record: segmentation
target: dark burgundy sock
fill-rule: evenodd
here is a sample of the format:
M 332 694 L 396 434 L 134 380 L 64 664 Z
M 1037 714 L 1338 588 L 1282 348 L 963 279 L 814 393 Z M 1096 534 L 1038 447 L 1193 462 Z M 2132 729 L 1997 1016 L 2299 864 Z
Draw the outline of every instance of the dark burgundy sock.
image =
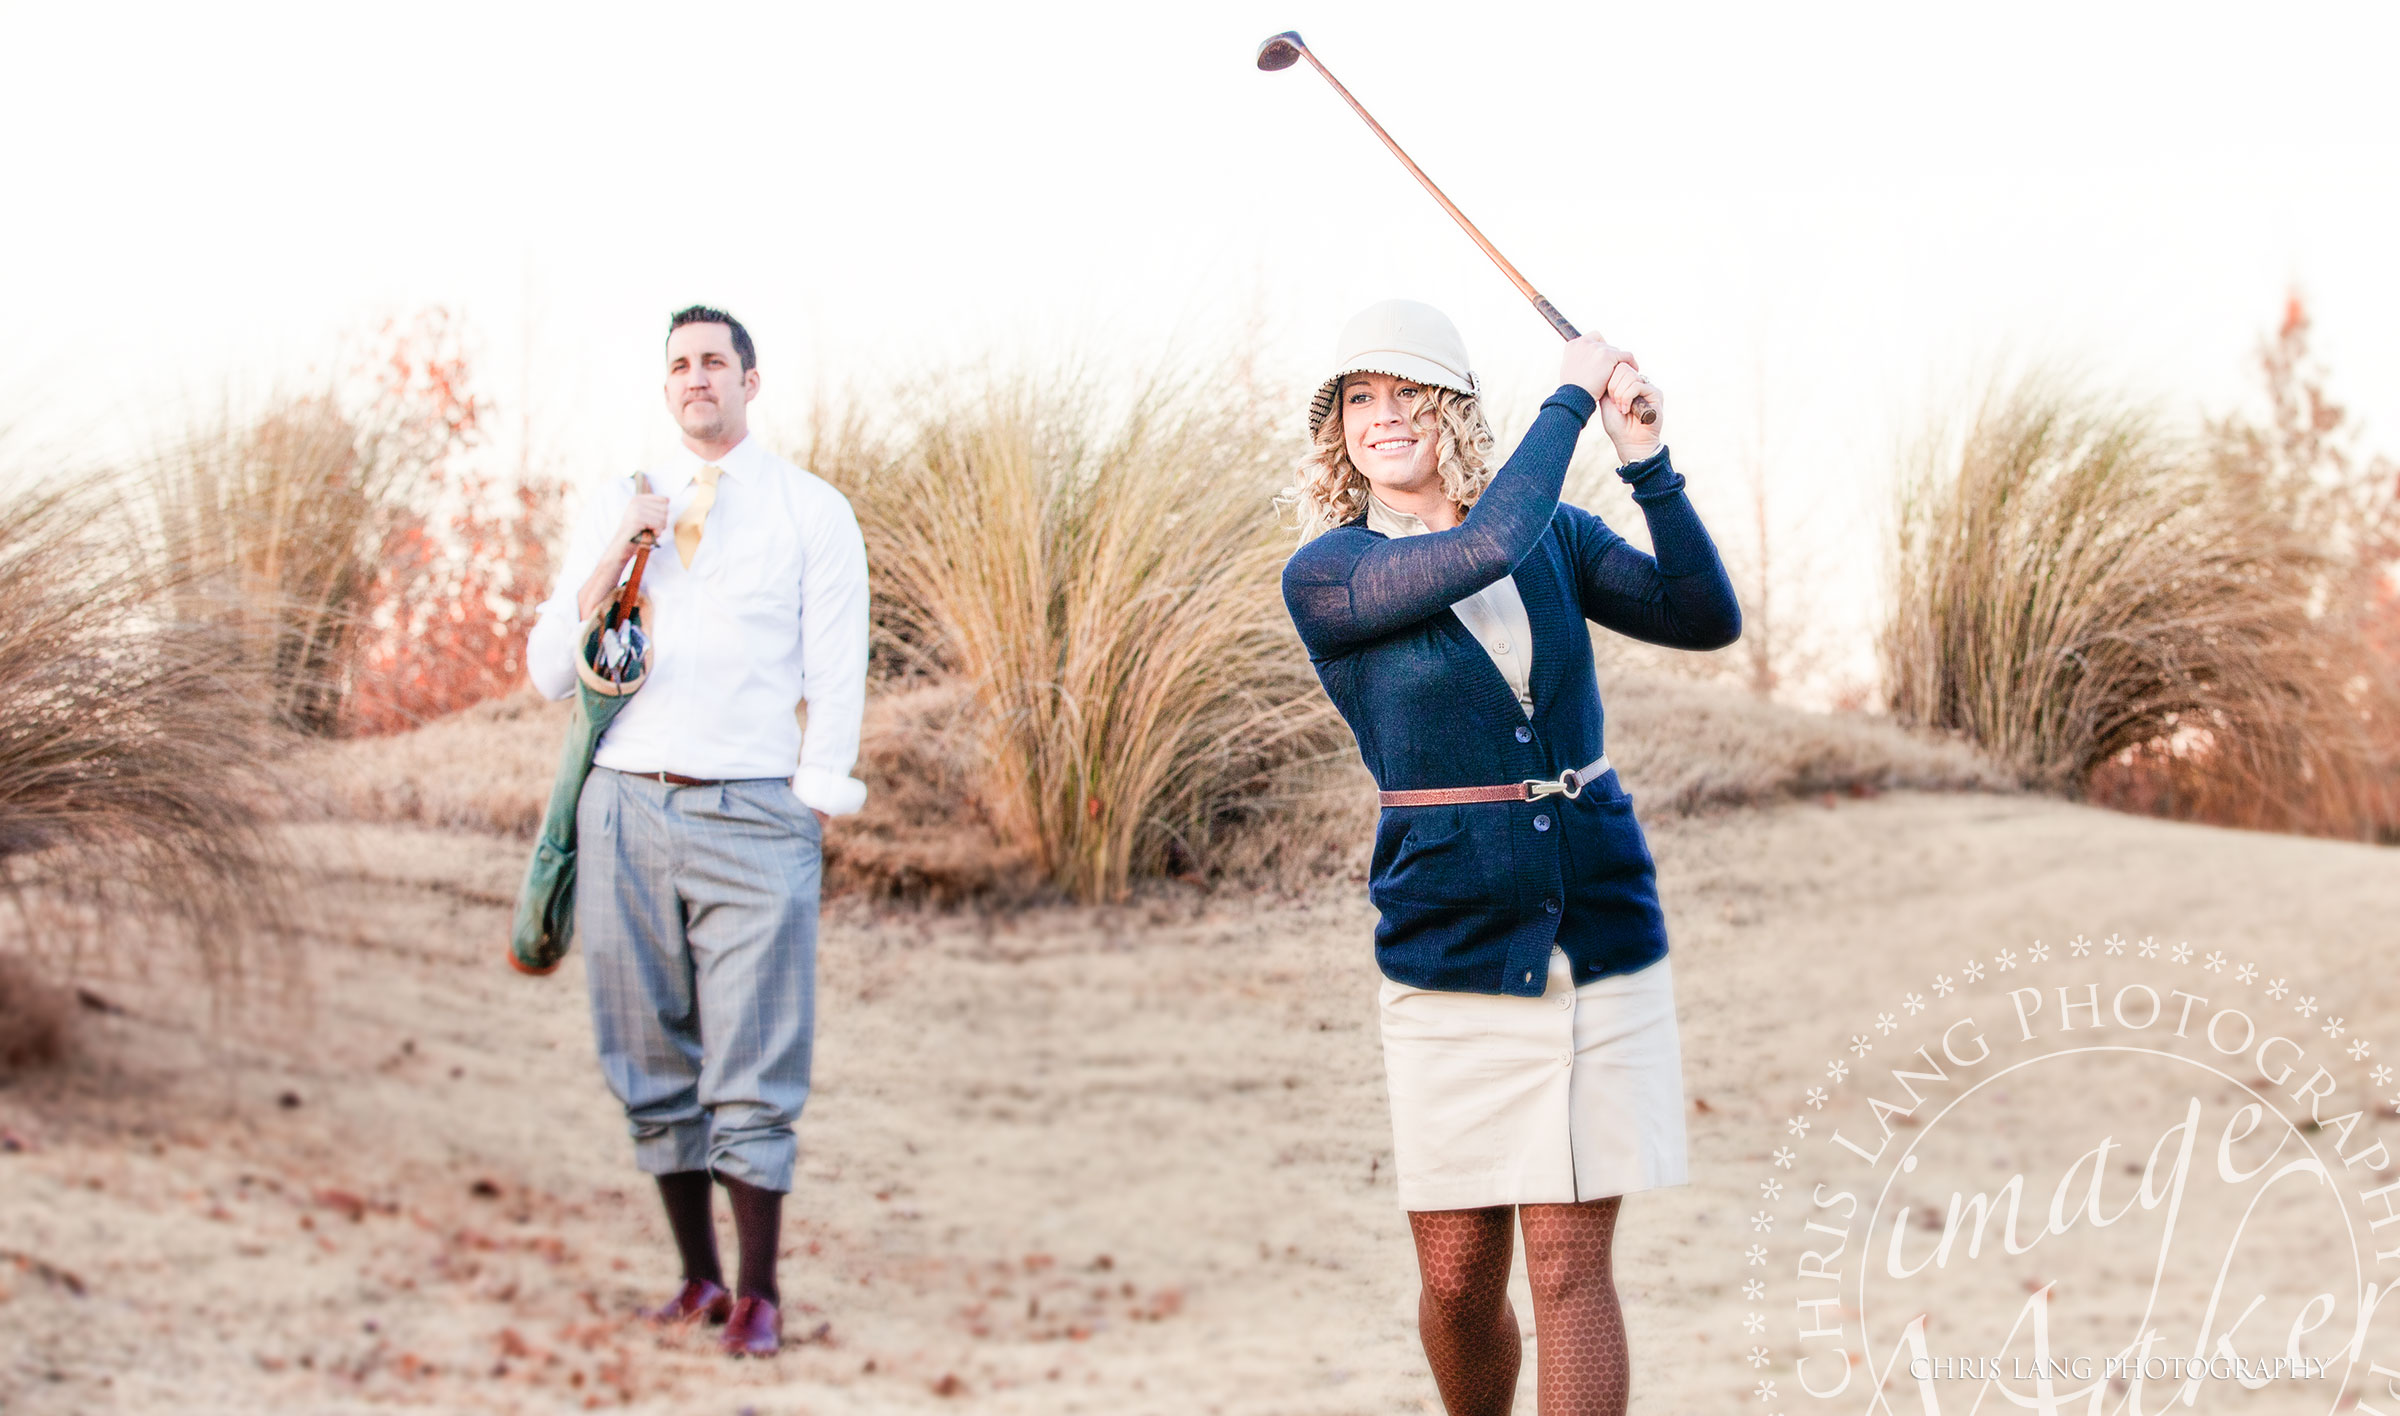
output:
M 720 1174 L 719 1181 L 725 1186 L 735 1225 L 739 1257 L 737 1296 L 753 1296 L 780 1306 L 776 1269 L 779 1245 L 782 1193 L 760 1188 Z
M 710 1176 L 706 1171 L 662 1173 L 655 1178 L 681 1260 L 684 1279 L 723 1284 L 713 1221 Z

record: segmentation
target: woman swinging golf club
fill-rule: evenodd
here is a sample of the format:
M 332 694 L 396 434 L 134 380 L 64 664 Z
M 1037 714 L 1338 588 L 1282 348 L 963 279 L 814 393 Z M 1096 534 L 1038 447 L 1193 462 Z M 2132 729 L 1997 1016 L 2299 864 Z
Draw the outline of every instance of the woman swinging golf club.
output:
M 1283 572 L 1284 598 L 1321 680 L 1382 790 L 1369 893 L 1380 912 L 1381 1017 L 1400 1203 L 1408 1211 L 1421 1272 L 1420 1336 L 1450 1416 L 1509 1412 L 1520 1362 L 1519 1326 L 1507 1298 L 1513 1209 L 1523 1231 L 1538 1341 L 1540 1410 L 1546 1415 L 1623 1413 L 1629 1388 L 1624 1326 L 1609 1267 L 1619 1196 L 1686 1180 L 1680 1059 L 1667 947 L 1649 850 L 1603 747 L 1602 715 L 1586 621 L 1659 645 L 1713 650 L 1737 639 L 1740 613 L 1729 579 L 1662 446 L 1663 399 L 1625 352 L 1587 335 L 1567 344 L 1561 379 L 1514 454 L 1494 471 L 1493 442 L 1459 333 L 1438 310 L 1391 300 L 1352 319 L 1310 413 L 1313 444 L 1286 499 L 1299 510 L 1305 540 Z M 1558 499 L 1579 433 L 1596 411 L 1648 523 L 1656 557 L 1635 549 L 1592 514 Z M 1648 426 L 1628 415 L 1640 397 L 1657 410 Z

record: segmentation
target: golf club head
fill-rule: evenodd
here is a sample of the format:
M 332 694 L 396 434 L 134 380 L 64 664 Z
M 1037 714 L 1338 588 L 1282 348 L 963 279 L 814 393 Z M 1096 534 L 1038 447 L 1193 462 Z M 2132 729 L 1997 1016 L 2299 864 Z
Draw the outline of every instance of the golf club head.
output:
M 1260 44 L 1255 61 L 1259 70 L 1272 72 L 1287 68 L 1298 62 L 1305 45 L 1297 31 L 1285 31 L 1270 37 Z

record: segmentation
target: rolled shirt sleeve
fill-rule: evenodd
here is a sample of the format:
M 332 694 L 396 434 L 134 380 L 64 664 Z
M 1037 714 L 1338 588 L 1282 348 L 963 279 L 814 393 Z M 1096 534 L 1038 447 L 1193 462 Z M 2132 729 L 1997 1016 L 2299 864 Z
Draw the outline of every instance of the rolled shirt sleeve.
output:
M 862 535 L 848 500 L 827 487 L 819 514 L 810 517 L 802 578 L 802 654 L 807 715 L 799 766 L 792 780 L 793 790 L 805 805 L 831 816 L 854 814 L 863 807 L 868 788 L 852 774 L 859 752 L 869 641 L 868 569 Z

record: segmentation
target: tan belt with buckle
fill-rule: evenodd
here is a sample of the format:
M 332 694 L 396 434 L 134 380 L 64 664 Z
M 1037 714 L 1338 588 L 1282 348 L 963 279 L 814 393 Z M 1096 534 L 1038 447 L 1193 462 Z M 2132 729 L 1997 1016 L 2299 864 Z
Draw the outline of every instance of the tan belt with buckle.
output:
M 1512 784 L 1478 787 L 1390 790 L 1379 792 L 1380 803 L 1387 807 L 1399 807 L 1530 801 L 1553 795 L 1575 799 L 1584 787 L 1612 769 L 1606 753 L 1584 768 L 1567 770 L 1554 780 L 1528 779 Z

